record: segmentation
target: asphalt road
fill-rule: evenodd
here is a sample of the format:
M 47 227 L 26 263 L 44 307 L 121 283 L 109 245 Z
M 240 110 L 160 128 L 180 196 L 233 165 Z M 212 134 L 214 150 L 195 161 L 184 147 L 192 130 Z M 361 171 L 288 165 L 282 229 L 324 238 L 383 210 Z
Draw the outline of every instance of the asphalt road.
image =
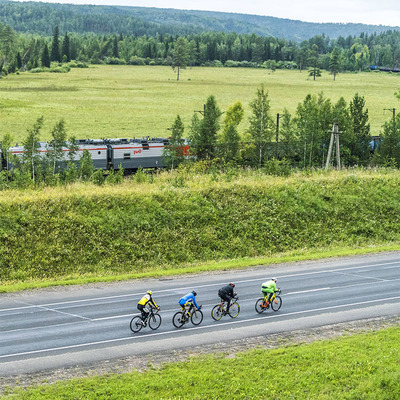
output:
M 253 268 L 240 271 L 229 271 L 167 279 L 158 279 L 89 286 L 51 289 L 8 295 L 0 295 L 0 377 L 84 364 L 131 355 L 155 354 L 160 351 L 177 350 L 203 344 L 213 344 L 243 338 L 308 328 L 386 315 L 400 315 L 400 252 L 386 254 Z M 136 335 L 130 331 L 129 324 L 133 315 L 137 314 L 136 303 L 148 289 L 153 290 L 153 296 L 161 308 L 162 324 L 156 332 L 146 328 Z M 201 325 L 195 326 L 189 323 L 179 330 L 172 325 L 172 317 L 179 307 L 177 303 L 179 298 L 196 288 L 198 303 L 203 305 L 204 319 Z M 240 315 L 235 319 L 226 316 L 216 323 L 211 317 L 211 308 L 218 303 L 217 289 L 228 282 L 235 282 L 241 308 Z M 270 310 L 258 315 L 254 308 L 255 300 L 260 297 L 260 284 L 275 275 L 278 279 L 278 285 L 282 290 L 283 307 L 277 313 Z

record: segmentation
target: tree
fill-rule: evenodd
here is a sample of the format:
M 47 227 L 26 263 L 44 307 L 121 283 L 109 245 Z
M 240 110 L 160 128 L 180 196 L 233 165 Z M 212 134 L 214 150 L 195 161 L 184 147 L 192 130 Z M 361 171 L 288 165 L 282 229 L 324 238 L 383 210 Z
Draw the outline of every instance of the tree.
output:
M 335 81 L 336 76 L 339 72 L 340 68 L 340 62 L 339 55 L 340 57 L 339 51 L 337 47 L 335 47 L 332 52 L 331 54 L 330 61 L 330 68 L 331 72 L 333 75 Z
M 5 60 L 4 60 L 6 64 L 7 64 L 12 54 L 17 41 L 17 37 L 15 32 L 10 26 L 6 25 L 1 31 L 0 29 L 0 49 L 3 54 L 4 54 Z
M 94 168 L 90 152 L 86 149 L 83 152 L 79 162 L 79 176 L 81 180 L 90 180 L 94 172 Z
M 23 161 L 27 167 L 31 175 L 33 181 L 35 182 L 36 169 L 40 162 L 40 154 L 39 149 L 40 145 L 39 141 L 40 137 L 40 131 L 44 120 L 44 116 L 38 118 L 32 128 L 28 129 L 28 135 L 26 139 L 22 143 L 23 148 L 24 146 Z
M 311 49 L 310 53 L 309 54 L 309 62 L 310 66 L 309 71 L 309 76 L 313 76 L 313 80 L 317 79 L 315 78 L 321 76 L 321 72 L 318 64 L 319 60 L 318 45 L 314 44 Z
M 61 56 L 59 44 L 59 30 L 58 26 L 56 26 L 53 37 L 51 51 L 51 55 L 50 57 L 51 61 L 60 62 L 61 62 Z
M 295 121 L 299 138 L 299 146 L 301 146 L 302 167 L 321 167 L 324 163 L 327 152 L 327 148 L 326 143 L 330 141 L 328 132 L 331 130 L 333 122 L 332 107 L 330 100 L 325 98 L 321 92 L 318 96 L 308 94 L 303 102 L 298 104 Z
M 356 93 L 350 103 L 349 107 L 350 111 L 351 133 L 353 140 L 351 146 L 351 153 L 355 158 L 355 162 L 365 164 L 368 160 L 370 156 L 369 142 L 371 141 L 369 118 L 368 113 L 368 109 L 364 109 L 365 105 L 365 98 Z
M 200 130 L 202 142 L 198 149 L 198 155 L 200 159 L 211 159 L 215 157 L 216 148 L 217 140 L 217 134 L 220 126 L 219 123 L 219 119 L 222 113 L 221 112 L 217 105 L 215 97 L 212 95 L 208 97 L 208 98 L 204 108 L 203 119 L 200 126 Z
M 183 37 L 179 37 L 175 43 L 173 55 L 173 61 L 172 66 L 173 70 L 177 69 L 177 80 L 179 80 L 180 72 L 180 68 L 185 69 L 189 61 L 189 45 L 187 39 Z
M 0 165 L 0 169 L 2 169 L 2 167 L 5 167 L 8 171 L 8 167 L 10 159 L 10 150 L 11 144 L 13 140 L 12 136 L 9 134 L 5 134 L 2 139 L 0 143 L 1 145 L 0 150 L 1 148 L 1 152 L 4 156 L 4 161 L 5 165 Z
M 113 42 L 113 57 L 118 58 L 119 58 L 119 54 L 118 41 L 117 37 L 115 35 Z
M 183 161 L 184 157 L 184 149 L 183 147 L 184 143 L 183 134 L 184 130 L 184 126 L 181 119 L 178 114 L 171 128 L 172 134 L 169 140 L 169 145 L 164 148 L 163 154 L 163 158 L 166 165 L 172 169 L 178 165 Z
M 66 31 L 62 44 L 61 57 L 63 61 L 65 60 L 67 62 L 71 61 L 70 41 L 69 37 L 67 32 Z
M 66 134 L 65 123 L 62 118 L 53 128 L 51 133 L 52 139 L 48 144 L 49 148 L 47 153 L 48 157 L 52 164 L 52 169 L 54 175 L 56 172 L 56 168 L 57 162 L 61 162 L 64 158 L 64 149 L 66 146 Z
M 237 159 L 239 151 L 240 140 L 240 136 L 237 130 L 237 126 L 239 125 L 243 118 L 244 114 L 244 110 L 241 102 L 237 101 L 227 110 L 226 115 L 224 121 L 224 127 L 220 141 L 220 147 L 222 152 L 223 158 L 227 161 L 231 161 Z
M 43 48 L 41 59 L 41 60 L 42 67 L 50 68 L 51 63 L 50 58 L 49 52 L 47 44 L 45 44 Z
M 249 119 L 250 124 L 249 131 L 256 150 L 256 157 L 258 166 L 261 167 L 265 157 L 265 152 L 267 144 L 270 142 L 273 134 L 273 121 L 270 112 L 270 102 L 268 98 L 268 92 L 265 92 L 263 83 L 256 93 L 256 97 L 250 104 L 252 114 Z
M 385 122 L 382 140 L 379 145 L 378 149 L 374 155 L 374 161 L 378 164 L 385 166 L 394 166 L 398 168 L 400 167 L 400 120 L 398 116 L 389 121 Z

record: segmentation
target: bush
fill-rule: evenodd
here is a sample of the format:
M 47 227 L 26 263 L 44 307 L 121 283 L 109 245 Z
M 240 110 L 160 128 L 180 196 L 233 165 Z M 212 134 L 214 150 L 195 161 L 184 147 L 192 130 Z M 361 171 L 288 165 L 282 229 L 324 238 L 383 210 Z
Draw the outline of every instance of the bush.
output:
M 146 64 L 144 59 L 140 57 L 134 56 L 130 58 L 129 63 L 131 65 L 144 65 Z

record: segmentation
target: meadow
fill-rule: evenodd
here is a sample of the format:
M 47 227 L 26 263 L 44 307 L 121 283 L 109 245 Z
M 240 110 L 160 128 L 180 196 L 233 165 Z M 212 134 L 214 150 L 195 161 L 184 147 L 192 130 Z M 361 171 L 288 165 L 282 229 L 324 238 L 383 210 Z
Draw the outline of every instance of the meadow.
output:
M 298 105 L 308 95 L 323 92 L 325 97 L 335 102 L 342 96 L 349 103 L 356 92 L 365 97 L 373 135 L 379 134 L 383 123 L 392 117 L 392 112 L 384 110 L 398 107 L 398 101 L 393 94 L 400 88 L 400 75 L 380 72 L 344 73 L 338 75 L 336 80 L 326 71 L 315 81 L 308 77 L 307 71 L 269 70 L 263 69 L 194 67 L 181 71 L 181 79 L 177 82 L 176 75 L 170 67 L 156 66 L 98 66 L 82 69 L 73 69 L 68 73 L 23 73 L 10 75 L 0 80 L 0 138 L 6 133 L 11 134 L 17 143 L 26 136 L 26 132 L 40 116 L 44 116 L 45 124 L 41 134 L 41 140 L 49 140 L 52 127 L 62 118 L 66 121 L 68 135 L 78 138 L 129 137 L 165 137 L 170 135 L 169 129 L 178 114 L 182 117 L 187 133 L 193 113 L 202 110 L 208 96 L 215 95 L 220 109 L 224 111 L 237 100 L 241 101 L 245 110 L 245 119 L 239 127 L 240 132 L 245 132 L 248 125 L 249 105 L 261 83 L 268 89 L 272 114 L 282 113 L 286 107 L 293 115 Z
M 195 356 L 184 362 L 166 364 L 160 367 L 152 367 L 150 356 L 147 370 L 128 373 L 70 380 L 53 384 L 44 384 L 24 389 L 3 388 L 5 400 L 62 399 L 98 400 L 153 399 L 280 399 L 303 400 L 307 399 L 332 400 L 340 399 L 345 400 L 398 400 L 400 395 L 400 347 L 399 343 L 400 327 L 399 325 L 376 332 L 344 337 L 328 341 L 319 341 L 309 344 L 299 344 L 268 350 L 262 348 L 240 353 L 221 353 L 217 355 Z

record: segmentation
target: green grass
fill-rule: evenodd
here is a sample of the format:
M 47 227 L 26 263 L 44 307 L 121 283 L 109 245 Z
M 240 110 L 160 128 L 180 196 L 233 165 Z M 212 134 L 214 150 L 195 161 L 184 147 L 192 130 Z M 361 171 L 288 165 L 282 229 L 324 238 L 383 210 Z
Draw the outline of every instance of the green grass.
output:
M 233 176 L 227 174 L 209 175 L 173 171 L 149 176 L 144 183 L 136 183 L 136 177 L 126 180 L 121 185 L 100 187 L 90 184 L 84 184 L 28 191 L 5 191 L 0 193 L 0 291 L 7 291 L 58 284 L 67 284 L 180 274 L 324 257 L 355 254 L 367 251 L 398 250 L 400 241 L 400 175 L 398 171 L 349 170 L 307 173 L 299 173 L 287 178 L 266 175 L 259 171 L 242 171 Z
M 42 385 L 25 389 L 10 389 L 3 399 L 50 399 L 111 400 L 142 399 L 258 399 L 279 400 L 283 399 L 354 400 L 398 400 L 400 396 L 400 325 L 375 332 L 344 337 L 338 339 L 284 347 L 272 350 L 258 349 L 232 355 L 223 354 L 192 357 L 188 362 L 170 363 L 142 372 L 134 371 L 130 373 L 72 380 L 49 385 Z
M 301 72 L 295 71 L 234 68 L 210 68 L 200 67 L 183 70 L 180 81 L 176 81 L 176 76 L 170 67 L 152 66 L 96 66 L 86 69 L 72 69 L 68 74 L 55 74 L 47 73 L 10 75 L 0 81 L 0 103 L 1 137 L 6 133 L 10 133 L 18 143 L 26 136 L 26 130 L 31 127 L 37 118 L 43 115 L 46 119 L 42 134 L 42 140 L 49 139 L 52 127 L 62 118 L 66 120 L 68 133 L 79 138 L 169 136 L 171 126 L 177 114 L 181 114 L 187 133 L 193 112 L 202 110 L 208 96 L 214 94 L 222 111 L 238 100 L 242 102 L 246 112 L 244 121 L 239 128 L 243 134 L 248 125 L 249 103 L 255 96 L 256 90 L 263 82 L 269 93 L 272 113 L 282 113 L 285 106 L 293 115 L 299 102 L 303 101 L 307 94 L 317 94 L 323 91 L 325 96 L 335 102 L 343 96 L 348 103 L 356 92 L 365 97 L 373 134 L 378 134 L 383 123 L 393 116 L 384 108 L 397 108 L 398 102 L 393 93 L 400 88 L 400 75 L 381 73 L 339 74 L 336 81 L 326 72 L 315 81 L 309 78 L 306 71 Z

